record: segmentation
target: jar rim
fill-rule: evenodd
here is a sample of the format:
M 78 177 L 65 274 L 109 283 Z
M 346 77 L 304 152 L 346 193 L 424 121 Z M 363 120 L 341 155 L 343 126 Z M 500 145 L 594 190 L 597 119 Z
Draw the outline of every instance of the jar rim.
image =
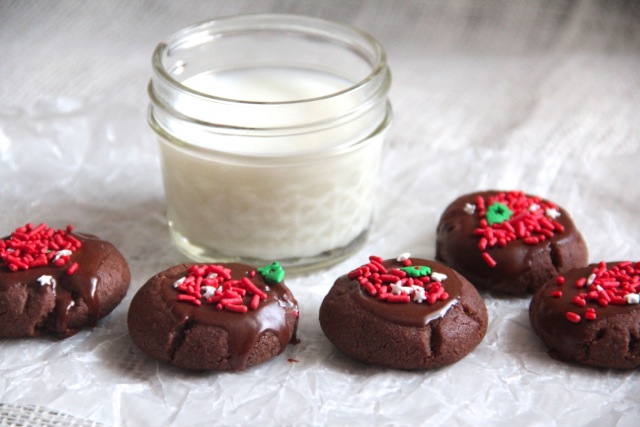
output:
M 156 46 L 152 55 L 152 67 L 155 74 L 161 79 L 163 83 L 185 92 L 191 96 L 223 104 L 275 106 L 311 103 L 334 98 L 357 91 L 366 86 L 382 73 L 388 72 L 387 59 L 384 49 L 374 37 L 365 31 L 349 25 L 315 17 L 289 14 L 239 14 L 226 16 L 200 22 L 183 28 L 171 34 Z M 196 44 L 196 39 L 207 34 L 205 41 L 209 41 L 226 33 L 241 31 L 264 31 L 267 30 L 320 36 L 324 38 L 330 37 L 335 42 L 345 43 L 339 36 L 350 36 L 364 45 L 368 46 L 374 55 L 370 72 L 363 78 L 351 84 L 345 89 L 319 96 L 300 99 L 280 101 L 259 101 L 235 99 L 218 96 L 189 87 L 173 77 L 169 71 L 164 67 L 162 59 L 164 54 L 178 48 L 186 46 L 190 43 Z

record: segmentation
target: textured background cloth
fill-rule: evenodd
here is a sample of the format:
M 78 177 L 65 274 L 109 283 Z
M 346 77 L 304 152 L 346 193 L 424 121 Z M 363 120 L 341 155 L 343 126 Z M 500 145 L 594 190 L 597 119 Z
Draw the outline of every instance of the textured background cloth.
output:
M 485 296 L 491 320 L 487 337 L 471 355 L 451 367 L 432 372 L 399 372 L 363 366 L 338 354 L 323 336 L 316 319 L 320 301 L 337 276 L 363 263 L 370 254 L 391 257 L 406 251 L 428 258 L 434 256 L 435 225 L 444 207 L 459 194 L 485 188 L 520 189 L 549 198 L 568 209 L 590 246 L 590 261 L 640 258 L 640 3 L 636 1 L 373 1 L 333 0 L 247 1 L 0 1 L 0 204 L 0 229 L 4 234 L 27 221 L 76 226 L 113 242 L 129 260 L 133 275 L 132 288 L 123 303 L 96 328 L 60 342 L 48 339 L 0 340 L 0 423 L 7 425 L 194 425 L 200 423 L 239 425 L 327 424 L 372 425 L 604 425 L 637 426 L 640 415 L 640 373 L 585 369 L 553 361 L 530 329 L 527 314 L 528 300 Z M 395 115 L 382 166 L 375 221 L 367 245 L 354 256 L 329 270 L 287 280 L 301 304 L 300 345 L 290 347 L 279 358 L 239 374 L 192 374 L 150 361 L 135 348 L 126 333 L 126 310 L 133 294 L 149 276 L 183 260 L 168 241 L 157 149 L 145 119 L 151 52 L 159 40 L 186 25 L 224 15 L 257 12 L 297 13 L 343 21 L 372 33 L 385 46 L 394 80 L 390 96 Z

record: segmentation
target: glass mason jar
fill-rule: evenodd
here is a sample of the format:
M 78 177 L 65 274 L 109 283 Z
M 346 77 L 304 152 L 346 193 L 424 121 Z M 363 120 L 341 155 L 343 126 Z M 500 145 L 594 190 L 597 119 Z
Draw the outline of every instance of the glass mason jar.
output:
M 273 14 L 226 17 L 187 27 L 171 35 L 155 49 L 152 60 L 153 74 L 148 88 L 150 103 L 148 119 L 159 140 L 168 220 L 173 241 L 182 252 L 200 262 L 240 261 L 255 264 L 278 260 L 285 268 L 304 269 L 330 264 L 344 258 L 364 242 L 372 220 L 376 182 L 385 134 L 391 119 L 391 109 L 387 97 L 391 79 L 384 51 L 378 42 L 366 33 L 337 23 L 309 17 Z

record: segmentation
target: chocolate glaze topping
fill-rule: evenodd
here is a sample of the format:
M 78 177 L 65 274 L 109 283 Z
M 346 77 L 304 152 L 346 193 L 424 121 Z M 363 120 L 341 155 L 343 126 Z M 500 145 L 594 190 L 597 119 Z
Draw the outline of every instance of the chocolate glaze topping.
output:
M 352 299 L 365 310 L 389 322 L 401 325 L 421 327 L 436 319 L 444 316 L 449 309 L 459 301 L 461 284 L 457 273 L 440 263 L 428 260 L 416 258 L 410 258 L 413 266 L 429 266 L 432 271 L 445 274 L 447 278 L 441 282 L 449 296 L 445 301 L 436 301 L 433 305 L 426 302 L 392 303 L 380 300 L 370 294 L 360 286 L 357 280 L 351 280 L 345 275 L 339 278 L 336 283 L 337 286 L 344 286 Z M 384 267 L 388 269 L 405 267 L 403 263 L 393 259 L 383 261 Z
M 177 300 L 179 293 L 173 286 L 174 282 L 187 275 L 187 270 L 192 264 L 181 266 L 184 268 L 172 269 L 161 277 L 159 286 L 162 291 L 162 298 L 181 325 L 187 322 L 202 324 L 224 329 L 228 334 L 228 341 L 229 363 L 232 370 L 241 370 L 246 368 L 248 358 L 258 340 L 268 331 L 273 333 L 279 339 L 282 351 L 289 342 L 296 342 L 295 332 L 287 324 L 285 315 L 286 309 L 298 311 L 297 302 L 292 296 L 287 288 L 281 284 L 268 285 L 259 273 L 252 277 L 247 274 L 256 269 L 248 265 L 237 263 L 226 263 L 221 265 L 231 270 L 231 280 L 239 280 L 246 276 L 255 285 L 267 294 L 267 299 L 262 301 L 256 310 L 250 310 L 245 313 L 237 313 L 224 310 L 217 310 L 214 304 L 203 303 L 199 306 L 186 302 Z M 250 296 L 245 296 L 246 303 L 250 300 Z

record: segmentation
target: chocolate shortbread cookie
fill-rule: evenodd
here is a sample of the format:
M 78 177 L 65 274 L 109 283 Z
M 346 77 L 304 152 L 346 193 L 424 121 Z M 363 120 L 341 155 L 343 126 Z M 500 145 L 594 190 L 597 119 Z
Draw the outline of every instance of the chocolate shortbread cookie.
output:
M 337 279 L 321 304 L 319 318 L 322 329 L 329 340 L 340 350 L 352 358 L 370 364 L 399 369 L 432 369 L 454 363 L 467 355 L 482 341 L 488 327 L 488 314 L 483 300 L 476 290 L 467 280 L 450 268 L 438 262 L 409 257 L 408 253 L 394 259 L 384 260 L 378 257 L 371 257 L 368 263 Z
M 99 319 L 110 313 L 124 298 L 130 284 L 130 272 L 126 260 L 113 245 L 92 235 L 74 232 L 71 228 L 57 230 L 44 224 L 35 226 L 28 224 L 15 230 L 11 235 L 0 240 L 0 337 L 23 337 L 53 334 L 63 338 L 73 335 L 82 328 L 95 326 Z
M 241 370 L 263 362 L 283 352 L 289 342 L 295 342 L 298 317 L 297 301 L 284 283 L 284 271 L 278 263 L 256 269 L 248 265 L 236 263 L 221 264 L 187 264 L 175 266 L 152 277 L 141 287 L 132 300 L 128 314 L 128 325 L 131 338 L 142 351 L 159 360 L 183 368 L 197 370 Z
M 436 259 L 450 266 L 464 276 L 479 289 L 521 295 L 532 292 L 548 280 L 573 268 L 585 266 L 589 260 L 587 246 L 568 213 L 555 203 L 517 191 L 484 191 L 461 196 L 449 205 L 441 216 L 437 229 Z

